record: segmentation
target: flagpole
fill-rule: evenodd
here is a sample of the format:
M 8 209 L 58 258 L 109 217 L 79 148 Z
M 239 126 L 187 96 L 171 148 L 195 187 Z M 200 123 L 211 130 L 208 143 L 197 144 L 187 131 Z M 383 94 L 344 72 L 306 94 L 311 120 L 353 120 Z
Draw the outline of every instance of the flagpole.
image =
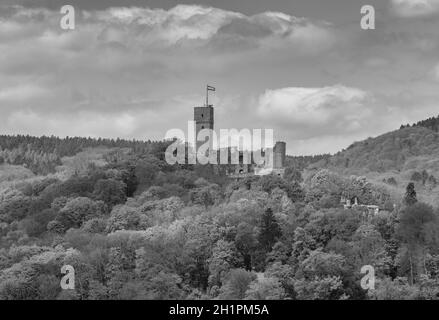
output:
M 208 84 L 206 87 L 206 107 L 208 107 L 209 106 L 208 101 L 208 93 L 209 95 Z

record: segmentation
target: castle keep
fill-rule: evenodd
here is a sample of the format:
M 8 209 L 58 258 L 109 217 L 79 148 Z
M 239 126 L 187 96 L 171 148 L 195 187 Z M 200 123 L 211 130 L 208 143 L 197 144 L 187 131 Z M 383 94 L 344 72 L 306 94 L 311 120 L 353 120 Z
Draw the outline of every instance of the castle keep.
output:
M 212 105 L 208 105 L 210 106 L 196 107 L 194 109 L 194 121 L 196 125 L 196 138 L 198 135 L 201 130 L 206 129 L 214 130 L 214 109 Z M 196 144 L 196 150 L 198 150 L 200 146 L 204 144 L 208 138 L 206 137 L 207 138 L 203 141 L 197 141 Z M 209 140 L 212 141 L 212 139 Z

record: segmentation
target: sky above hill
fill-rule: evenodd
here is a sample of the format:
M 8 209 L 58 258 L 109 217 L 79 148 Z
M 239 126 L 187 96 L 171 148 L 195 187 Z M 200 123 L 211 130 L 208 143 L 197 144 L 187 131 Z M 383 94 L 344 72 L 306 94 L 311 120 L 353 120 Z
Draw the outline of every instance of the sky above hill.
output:
M 193 115 L 193 106 L 203 105 L 205 85 L 209 83 L 218 89 L 211 99 L 215 106 L 216 128 L 273 128 L 276 138 L 286 141 L 288 154 L 315 154 L 338 151 L 355 141 L 396 129 L 403 123 L 411 123 L 439 113 L 439 0 L 230 0 L 182 1 L 160 0 L 0 0 L 0 133 L 42 135 L 112 137 L 147 139 L 162 139 L 169 128 L 186 128 Z M 76 29 L 68 31 L 60 29 L 60 7 L 69 3 L 76 8 Z M 362 30 L 360 26 L 361 8 L 365 4 L 374 5 L 376 12 L 376 30 Z

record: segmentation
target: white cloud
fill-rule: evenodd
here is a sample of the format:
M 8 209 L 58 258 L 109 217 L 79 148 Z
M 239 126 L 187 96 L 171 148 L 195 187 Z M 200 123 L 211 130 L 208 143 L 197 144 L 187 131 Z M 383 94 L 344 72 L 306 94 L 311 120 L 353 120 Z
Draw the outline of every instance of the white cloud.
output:
M 225 27 L 231 26 L 230 30 L 238 32 L 234 36 L 242 35 L 246 36 L 245 31 L 251 31 L 251 27 L 238 30 L 232 26 L 236 23 L 266 30 L 264 37 L 277 37 L 285 42 L 291 34 L 291 39 L 306 43 L 310 40 L 314 43 L 325 40 L 320 35 L 329 27 L 323 23 L 276 12 L 265 12 L 252 16 L 248 16 L 238 12 L 229 11 L 211 7 L 204 7 L 196 5 L 178 5 L 168 10 L 133 7 L 116 7 L 98 11 L 85 11 L 78 17 L 76 34 L 81 33 L 87 33 L 102 34 L 99 40 L 110 41 L 116 41 L 129 46 L 135 45 L 144 48 L 154 45 L 174 45 L 184 41 L 196 40 L 201 41 L 208 41 L 220 32 Z M 15 11 L 11 16 L 11 20 L 4 24 L 3 28 L 15 34 L 24 33 L 24 30 L 37 30 L 41 32 L 47 32 L 43 26 L 51 27 L 51 39 L 55 35 L 66 38 L 59 26 L 59 13 L 45 9 L 29 9 L 16 6 Z M 19 30 L 18 20 L 23 30 Z M 0 40 L 2 34 L 0 29 Z M 40 19 L 44 15 L 44 20 Z M 89 44 L 91 39 L 87 39 Z
M 391 4 L 393 9 L 396 14 L 402 17 L 412 17 L 430 15 L 439 12 L 439 0 L 391 0 Z
M 304 126 L 319 126 L 333 122 L 334 126 L 338 125 L 342 122 L 347 122 L 345 128 L 350 125 L 355 124 L 355 121 L 361 118 L 366 112 L 364 105 L 367 97 L 367 93 L 361 89 L 347 87 L 339 85 L 319 88 L 302 88 L 294 87 L 271 90 L 267 90 L 259 99 L 258 111 L 260 116 L 270 118 L 279 122 L 293 126 L 297 125 Z
M 215 34 L 219 28 L 225 24 L 229 23 L 232 19 L 245 17 L 241 14 L 214 8 L 209 8 L 192 5 L 179 5 L 169 10 L 142 8 L 138 8 L 134 7 L 130 8 L 111 8 L 107 10 L 87 13 L 86 17 L 92 21 L 96 19 L 99 22 L 103 22 L 114 27 L 131 26 L 130 30 L 136 29 L 137 35 L 142 38 L 151 42 L 162 40 L 170 44 L 175 44 L 181 40 L 187 39 L 191 40 L 198 39 L 204 40 L 209 38 Z

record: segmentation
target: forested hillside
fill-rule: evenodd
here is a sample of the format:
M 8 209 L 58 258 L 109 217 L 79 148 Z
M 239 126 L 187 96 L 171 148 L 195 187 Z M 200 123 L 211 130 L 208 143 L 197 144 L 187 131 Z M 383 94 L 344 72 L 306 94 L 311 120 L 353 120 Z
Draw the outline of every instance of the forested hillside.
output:
M 140 154 L 157 153 L 160 148 L 164 152 L 163 142 L 153 142 L 149 141 L 145 142 L 136 140 L 110 139 L 98 139 L 75 137 L 67 137 L 63 139 L 54 136 L 48 137 L 36 137 L 19 135 L 15 136 L 10 136 L 0 135 L 0 164 L 23 165 L 36 174 L 41 174 L 54 173 L 56 166 L 61 164 L 61 157 L 73 156 L 88 148 L 104 147 L 113 148 L 129 148 L 132 152 Z
M 424 127 L 436 132 L 438 132 L 439 130 L 439 116 L 437 117 L 432 117 L 425 120 L 423 120 L 413 124 L 412 126 L 415 127 Z M 406 127 L 410 127 L 410 125 L 405 125 L 407 126 L 402 125 L 401 128 L 402 129 Z
M 429 129 L 422 127 L 410 127 L 388 133 L 375 138 L 370 138 L 361 142 L 357 142 L 325 161 L 326 166 L 336 168 L 344 172 L 350 173 L 385 172 L 391 170 L 402 171 L 412 169 L 424 169 L 426 165 L 433 170 L 439 169 L 439 134 Z M 418 157 L 422 157 L 429 158 L 433 161 L 425 161 L 416 168 L 413 164 L 413 160 Z M 434 161 L 438 158 L 438 162 Z
M 0 166 L 0 299 L 437 299 L 439 295 L 439 240 L 438 209 L 420 201 L 428 189 L 417 185 L 428 184 L 433 171 L 414 177 L 420 181 L 403 186 L 404 194 L 400 196 L 391 192 L 392 185 L 345 173 L 363 166 L 369 170 L 405 170 L 408 161 L 421 153 L 432 161 L 437 151 L 433 146 L 437 141 L 437 134 L 425 128 L 408 128 L 378 138 L 359 143 L 332 158 L 321 156 L 327 168 L 315 167 L 301 171 L 316 159 L 290 160 L 285 176 L 250 177 L 237 181 L 228 179 L 219 166 L 170 166 L 164 160 L 164 152 L 169 142 L 140 142 L 67 138 L 0 137 L 3 160 Z M 76 279 L 74 291 L 60 288 L 61 268 L 64 264 L 74 266 Z M 361 267 L 373 265 L 377 277 L 375 291 L 361 288 Z M 341 198 L 358 200 L 360 206 L 344 207 Z M 362 205 L 378 206 L 379 212 L 372 212 Z
M 331 170 L 343 175 L 363 175 L 376 183 L 385 184 L 392 194 L 402 196 L 408 183 L 415 182 L 418 190 L 422 191 L 422 200 L 434 205 L 439 205 L 439 192 L 437 182 L 439 175 L 439 133 L 420 125 L 402 128 L 377 137 L 354 143 L 346 149 L 330 157 L 311 164 L 307 168 L 312 173 L 323 168 Z

